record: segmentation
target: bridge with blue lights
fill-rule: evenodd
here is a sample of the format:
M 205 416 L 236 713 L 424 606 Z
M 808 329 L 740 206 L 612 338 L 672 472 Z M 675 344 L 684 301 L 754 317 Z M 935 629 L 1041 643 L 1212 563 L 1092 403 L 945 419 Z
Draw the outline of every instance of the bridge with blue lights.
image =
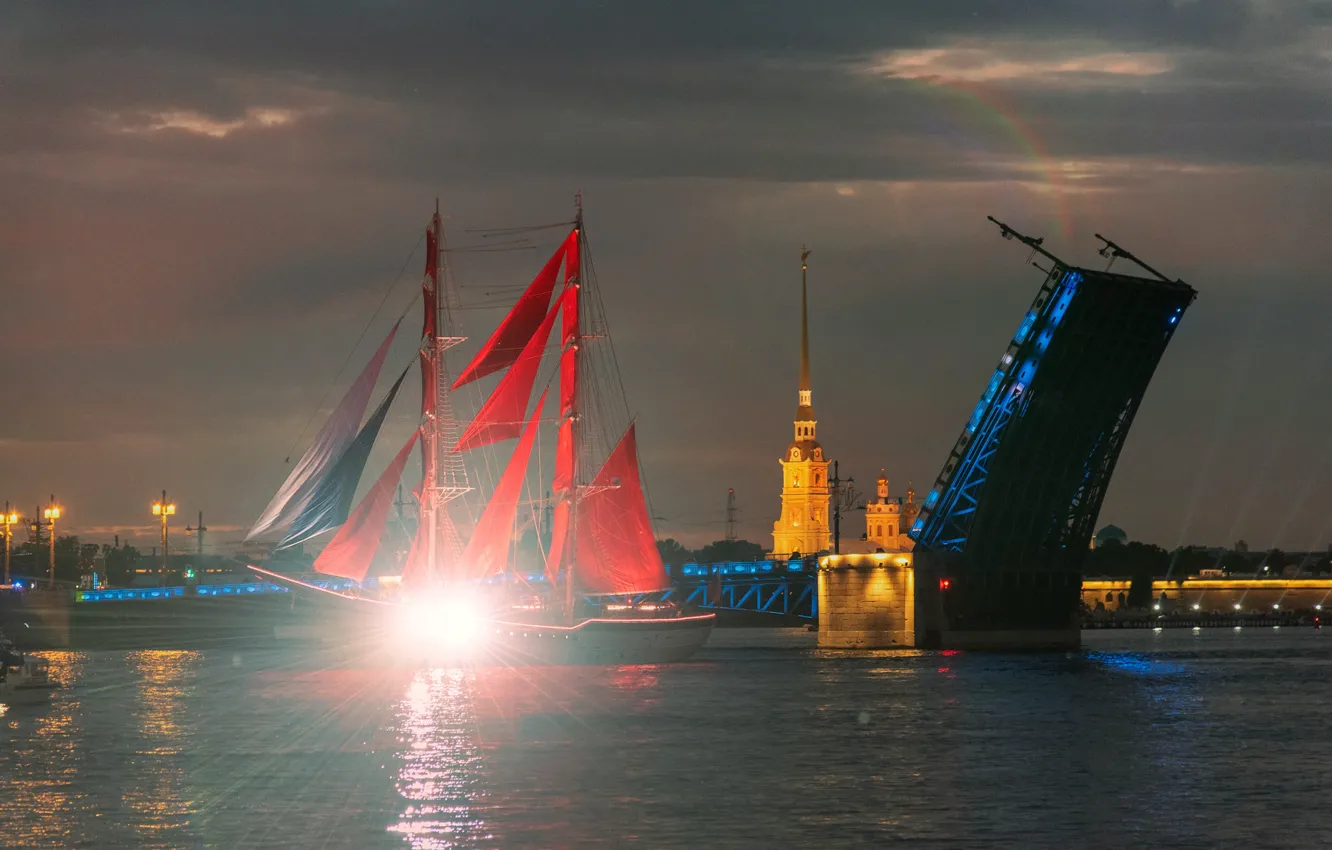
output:
M 702 610 L 744 612 L 785 616 L 813 621 L 817 616 L 816 575 L 801 562 L 760 561 L 756 562 L 730 562 L 714 564 L 686 564 L 677 570 L 672 570 L 673 587 L 664 597 L 682 606 L 696 607 Z
M 647 597 L 701 610 L 744 612 L 811 620 L 817 616 L 815 575 L 800 562 L 759 561 L 706 564 L 689 563 L 671 570 L 673 586 L 668 590 L 627 601 L 636 602 L 645 601 Z M 222 600 L 291 593 L 290 586 L 264 581 L 241 583 L 140 588 L 119 588 L 77 591 L 75 598 L 77 603 L 110 603 L 128 601 L 164 601 L 197 598 Z M 348 592 L 357 588 L 356 582 L 346 579 L 321 579 L 307 583 L 335 592 Z M 538 576 L 530 576 L 534 584 L 542 579 Z
M 1037 632 L 1069 635 L 1080 598 L 1081 571 L 1099 511 L 1122 447 L 1155 370 L 1184 313 L 1198 294 L 1190 285 L 1166 277 L 1103 236 L 1102 256 L 1132 261 L 1152 276 L 1141 277 L 1070 266 L 1042 247 L 1042 243 L 995 220 L 1005 238 L 1019 241 L 1049 262 L 1042 285 L 996 366 L 909 532 L 915 546 L 917 625 L 926 644 L 963 647 L 971 634 L 984 643 L 1003 633 L 1025 641 Z

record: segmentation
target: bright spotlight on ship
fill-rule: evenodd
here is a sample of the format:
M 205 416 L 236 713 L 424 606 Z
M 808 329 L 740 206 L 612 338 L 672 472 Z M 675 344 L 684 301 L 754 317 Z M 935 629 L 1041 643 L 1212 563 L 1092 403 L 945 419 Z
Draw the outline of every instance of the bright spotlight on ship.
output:
M 485 643 L 486 633 L 485 601 L 477 594 L 462 589 L 414 598 L 399 606 L 393 606 L 390 616 L 394 618 L 398 642 L 403 649 L 428 655 L 440 653 L 455 657 L 474 654 Z

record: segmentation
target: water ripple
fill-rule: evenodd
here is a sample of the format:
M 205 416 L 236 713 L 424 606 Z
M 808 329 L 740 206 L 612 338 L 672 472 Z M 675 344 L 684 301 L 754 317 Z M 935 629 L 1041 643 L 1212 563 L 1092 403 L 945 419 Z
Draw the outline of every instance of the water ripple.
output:
M 52 672 L 67 685 L 48 706 L 5 709 L 0 715 L 0 844 L 16 847 L 167 848 L 317 847 L 326 848 L 654 847 L 878 846 L 894 842 L 923 847 L 1300 847 L 1321 845 L 1332 826 L 1320 767 L 1332 746 L 1322 715 L 1332 693 L 1332 644 L 1321 633 L 1286 629 L 1279 633 L 1088 634 L 1088 651 L 1064 655 L 971 655 L 964 653 L 832 653 L 815 651 L 803 632 L 719 632 L 698 660 L 682 665 L 591 669 L 399 670 L 368 659 L 277 653 L 51 653 Z

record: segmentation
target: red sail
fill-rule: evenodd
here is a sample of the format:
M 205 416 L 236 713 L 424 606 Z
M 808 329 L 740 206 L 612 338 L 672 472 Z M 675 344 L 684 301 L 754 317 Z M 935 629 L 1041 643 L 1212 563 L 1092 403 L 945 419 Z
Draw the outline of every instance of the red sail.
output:
M 438 257 L 437 242 L 433 228 L 428 228 L 426 232 L 426 239 L 427 249 L 425 275 L 422 284 L 424 307 L 423 337 L 432 338 L 436 335 L 436 301 L 434 283 L 437 272 L 437 261 Z
M 579 286 L 575 284 L 566 289 L 561 298 L 563 314 L 562 334 L 561 341 L 562 345 L 567 346 L 577 338 L 579 330 Z
M 569 286 L 561 297 L 563 314 L 562 341 L 564 347 L 560 362 L 560 423 L 558 431 L 554 474 L 552 487 L 556 502 L 553 516 L 551 548 L 547 559 L 546 576 L 552 584 L 556 583 L 565 553 L 569 527 L 570 503 L 573 493 L 577 446 L 573 431 L 573 416 L 576 397 L 576 347 L 572 344 L 578 336 L 578 286 Z
M 566 417 L 561 422 L 558 431 L 554 474 L 551 488 L 556 501 L 553 515 L 551 548 L 547 560 L 546 575 L 553 584 L 558 574 L 564 552 L 569 523 L 569 502 L 574 482 L 574 469 L 576 446 L 573 433 L 573 419 Z M 566 352 L 568 357 L 573 352 Z
M 453 384 L 453 389 L 510 366 L 515 360 L 547 314 L 558 271 L 571 243 L 577 237 L 572 233 L 552 256 L 502 322 Z
M 349 578 L 359 582 L 364 580 L 380 542 L 392 502 L 393 494 L 418 435 L 414 433 L 314 562 L 314 571 Z
M 551 546 L 548 554 L 545 574 L 552 586 L 556 583 L 560 570 L 568 534 L 570 503 L 566 500 L 560 500 L 555 505 L 553 514 Z
M 580 249 L 578 239 L 579 232 L 576 228 L 567 240 L 567 252 L 565 268 L 565 283 L 567 284 L 580 279 Z
M 576 397 L 576 353 L 574 348 L 570 347 L 565 350 L 561 356 L 560 365 L 560 410 L 561 416 L 567 418 L 573 414 Z
M 557 304 L 530 338 L 518 357 L 496 386 L 451 451 L 457 452 L 473 449 L 504 440 L 517 438 L 521 432 L 532 390 L 559 305 Z
M 560 424 L 558 431 L 554 474 L 552 485 L 552 489 L 557 499 L 568 495 L 573 486 L 576 445 L 573 433 L 573 420 L 566 417 Z
M 521 438 L 484 511 L 478 521 L 461 560 L 470 578 L 480 578 L 496 574 L 505 568 L 513 538 L 514 523 L 540 415 L 545 399 L 544 392 L 524 430 Z
M 631 425 L 590 485 L 588 494 L 578 501 L 576 519 L 576 581 L 584 592 L 596 594 L 618 594 L 647 592 L 669 588 L 669 581 L 656 545 L 638 471 L 635 426 Z
M 424 560 L 427 547 L 426 536 L 426 525 L 418 522 L 417 528 L 410 547 L 400 580 L 405 585 L 411 585 L 423 578 L 424 570 Z

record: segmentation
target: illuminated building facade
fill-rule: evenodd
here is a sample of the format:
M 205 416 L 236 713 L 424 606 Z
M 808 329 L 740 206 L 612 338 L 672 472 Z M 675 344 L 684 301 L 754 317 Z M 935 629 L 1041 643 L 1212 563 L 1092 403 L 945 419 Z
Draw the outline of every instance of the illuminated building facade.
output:
M 913 487 L 908 486 L 905 502 L 889 495 L 888 481 L 882 468 L 876 484 L 876 498 L 865 505 L 866 530 L 864 544 L 869 553 L 880 552 L 910 552 L 915 544 L 907 534 L 919 511 Z

